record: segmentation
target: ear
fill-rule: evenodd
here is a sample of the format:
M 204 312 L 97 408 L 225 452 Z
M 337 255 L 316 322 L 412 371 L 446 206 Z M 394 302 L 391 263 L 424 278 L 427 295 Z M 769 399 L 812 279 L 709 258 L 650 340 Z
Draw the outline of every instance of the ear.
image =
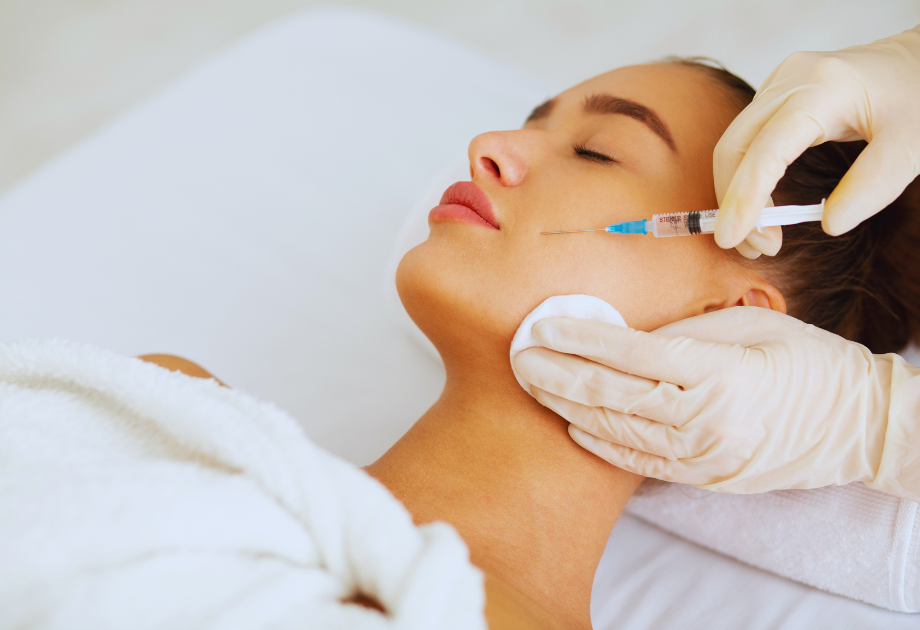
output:
M 739 286 L 734 286 L 729 298 L 716 303 L 709 304 L 703 311 L 710 312 L 734 306 L 752 306 L 770 309 L 784 314 L 788 313 L 784 297 L 778 289 L 768 282 L 756 276 L 750 276 Z
M 786 314 L 786 306 L 785 301 L 781 293 L 770 285 L 765 288 L 751 288 L 738 299 L 733 306 L 754 306 L 773 310 Z

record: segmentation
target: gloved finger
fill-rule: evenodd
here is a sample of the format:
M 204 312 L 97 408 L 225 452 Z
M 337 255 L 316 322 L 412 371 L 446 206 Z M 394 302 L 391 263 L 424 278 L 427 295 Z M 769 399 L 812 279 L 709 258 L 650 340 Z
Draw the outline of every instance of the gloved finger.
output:
M 730 346 L 680 337 L 676 338 L 648 333 L 592 320 L 572 318 L 546 318 L 536 323 L 533 328 L 534 337 L 544 346 L 561 353 L 578 355 L 625 373 L 656 381 L 662 381 L 689 388 L 701 381 L 707 371 L 701 367 L 712 363 L 713 357 L 732 351 Z
M 673 461 L 687 454 L 682 450 L 678 454 L 673 445 L 681 449 L 681 441 L 668 434 L 674 432 L 673 427 L 640 417 L 621 413 L 605 407 L 589 407 L 555 395 L 534 387 L 534 397 L 542 404 L 581 429 L 601 439 L 636 450 L 652 454 Z
M 736 251 L 744 257 L 751 260 L 759 258 L 763 253 L 751 245 L 745 240 L 740 243 L 735 247 Z
M 562 353 L 541 347 L 527 349 L 519 353 L 514 361 L 514 368 L 522 378 L 533 386 L 584 405 L 593 406 L 604 406 L 610 399 L 619 400 L 640 398 L 652 391 L 658 386 L 658 382 L 618 371 L 576 355 Z
M 713 174 L 717 202 L 721 205 L 733 177 L 754 139 L 782 105 L 784 100 L 769 95 L 755 96 L 755 100 L 742 110 L 723 133 L 714 150 L 713 157 Z
M 636 450 L 600 439 L 582 430 L 576 426 L 570 425 L 568 429 L 569 435 L 577 444 L 613 465 L 629 472 L 647 477 L 651 477 L 667 481 L 674 481 L 674 467 L 684 468 L 679 463 L 661 457 Z
M 762 229 L 763 231 L 752 230 L 747 236 L 736 248 L 743 256 L 750 259 L 754 259 L 758 257 L 762 254 L 769 256 L 775 256 L 781 248 L 782 244 L 782 226 L 769 226 Z M 756 255 L 748 255 L 756 253 Z
M 765 125 L 752 141 L 747 152 L 736 170 L 720 206 L 715 228 L 715 238 L 718 245 L 724 248 L 735 247 L 751 232 L 777 183 L 785 172 L 787 166 L 811 146 L 825 138 L 825 129 L 811 107 L 797 99 L 789 99 Z
M 726 191 L 752 140 L 770 118 L 781 103 L 780 99 L 756 100 L 743 110 L 724 133 L 716 147 L 713 158 L 713 173 L 718 204 L 722 203 Z M 778 226 L 769 226 L 762 231 L 752 230 L 740 244 L 736 245 L 736 249 L 743 257 L 754 260 L 762 255 L 775 256 L 782 246 L 782 229 Z
M 738 114 L 725 131 L 714 149 L 713 160 L 714 184 L 718 203 L 721 205 L 732 178 L 754 139 L 784 104 L 788 96 L 787 85 L 778 75 L 785 74 L 785 68 L 789 62 L 788 58 L 772 71 L 758 89 L 752 101 Z
M 515 369 L 522 378 L 533 386 L 535 398 L 538 389 L 587 408 L 606 408 L 626 414 L 642 416 L 651 420 L 674 426 L 681 426 L 699 411 L 690 401 L 680 400 L 689 396 L 679 388 L 669 383 L 663 383 L 624 373 L 576 355 L 559 353 L 545 348 L 532 348 L 519 353 L 515 360 Z M 573 421 L 558 409 L 554 408 L 556 412 Z
M 863 150 L 827 200 L 822 223 L 824 231 L 833 236 L 847 232 L 866 219 L 880 211 L 894 201 L 917 176 L 920 169 L 920 156 L 915 155 L 899 138 L 888 135 L 875 137 Z

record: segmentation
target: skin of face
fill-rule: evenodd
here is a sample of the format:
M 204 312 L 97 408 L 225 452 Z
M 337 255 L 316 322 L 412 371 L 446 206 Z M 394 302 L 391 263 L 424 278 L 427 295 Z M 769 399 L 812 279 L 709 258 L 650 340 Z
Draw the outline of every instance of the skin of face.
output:
M 604 232 L 561 235 L 540 235 L 544 231 L 598 228 L 620 221 L 646 219 L 657 213 L 717 208 L 712 172 L 712 153 L 720 135 L 737 113 L 713 78 L 692 67 L 662 63 L 621 68 L 583 82 L 557 96 L 549 114 L 527 123 L 522 129 L 485 133 L 473 139 L 469 147 L 471 178 L 490 198 L 500 230 L 456 221 L 430 221 L 430 237 L 404 257 L 397 271 L 397 288 L 407 311 L 438 348 L 450 371 L 451 356 L 505 351 L 518 325 L 528 312 L 549 296 L 580 293 L 598 296 L 619 310 L 630 327 L 648 331 L 682 318 L 736 305 L 755 305 L 786 311 L 781 293 L 731 253 L 717 248 L 711 235 L 654 239 L 651 235 L 611 235 Z M 601 93 L 635 101 L 655 111 L 672 135 L 676 152 L 643 122 L 622 114 L 583 113 L 585 98 Z M 611 162 L 577 154 L 575 146 L 605 155 Z

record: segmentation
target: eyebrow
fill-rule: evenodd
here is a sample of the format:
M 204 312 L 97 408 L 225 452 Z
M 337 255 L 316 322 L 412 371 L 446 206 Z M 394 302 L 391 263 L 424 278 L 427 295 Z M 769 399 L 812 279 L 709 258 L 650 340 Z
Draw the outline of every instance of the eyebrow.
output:
M 667 126 L 653 110 L 637 102 L 627 99 L 613 96 L 609 94 L 594 94 L 585 98 L 583 105 L 584 113 L 605 114 L 618 114 L 630 117 L 643 123 L 666 143 L 672 152 L 677 152 L 675 143 Z
M 655 111 L 635 101 L 606 94 L 593 94 L 585 98 L 583 105 L 583 112 L 590 114 L 615 114 L 628 116 L 643 123 L 666 143 L 672 152 L 677 152 L 676 145 L 668 128 Z M 545 118 L 550 115 L 556 104 L 556 98 L 547 101 L 537 106 L 526 119 L 525 123 Z
M 556 104 L 556 99 L 553 98 L 548 100 L 534 108 L 525 121 L 525 124 L 529 122 L 545 118 L 549 116 Z

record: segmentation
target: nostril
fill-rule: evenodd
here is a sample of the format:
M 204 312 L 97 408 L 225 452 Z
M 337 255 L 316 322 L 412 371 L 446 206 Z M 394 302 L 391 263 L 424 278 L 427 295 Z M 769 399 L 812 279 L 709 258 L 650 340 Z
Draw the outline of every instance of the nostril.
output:
M 499 178 L 501 177 L 501 173 L 499 168 L 496 162 L 490 158 L 486 157 L 480 157 L 480 165 L 483 170 Z

